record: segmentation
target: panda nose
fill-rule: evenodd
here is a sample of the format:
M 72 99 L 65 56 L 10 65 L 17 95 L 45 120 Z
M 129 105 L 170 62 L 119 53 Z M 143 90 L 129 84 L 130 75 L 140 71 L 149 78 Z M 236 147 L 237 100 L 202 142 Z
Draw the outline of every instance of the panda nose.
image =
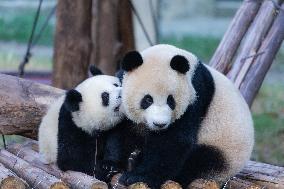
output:
M 164 128 L 166 125 L 166 123 L 154 123 L 156 122 L 152 123 L 159 128 Z

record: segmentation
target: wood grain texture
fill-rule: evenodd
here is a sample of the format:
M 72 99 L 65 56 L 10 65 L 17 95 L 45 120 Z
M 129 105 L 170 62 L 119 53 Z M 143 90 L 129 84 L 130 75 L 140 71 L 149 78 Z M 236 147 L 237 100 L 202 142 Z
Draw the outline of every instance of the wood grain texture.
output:
M 91 50 L 91 12 L 92 0 L 59 0 L 57 4 L 56 14 L 57 18 L 56 23 L 56 28 L 54 42 L 54 54 L 53 75 L 52 82 L 53 86 L 64 89 L 70 89 L 77 85 L 81 82 L 88 77 L 88 69 Z
M 10 170 L 5 167 L 1 162 L 0 165 L 0 189 L 23 189 L 28 188 L 28 184 L 23 180 L 20 178 L 14 173 Z
M 262 42 L 270 28 L 276 15 L 275 12 L 276 12 L 276 8 L 273 3 L 272 1 L 263 1 L 263 2 L 254 20 L 246 34 L 246 35 L 241 46 L 240 47 L 240 51 L 236 57 L 236 59 L 231 69 L 228 74 L 228 77 L 233 81 L 235 81 L 241 69 L 244 64 L 247 57 L 252 55 L 259 51 L 258 50 Z M 248 59 L 249 63 L 247 62 L 249 65 L 254 59 L 253 57 Z
M 20 78 L 3 74 L 0 74 L 0 134 L 14 134 L 23 135 L 27 133 L 31 133 L 31 136 L 36 137 L 37 133 L 38 126 L 49 105 L 56 99 L 64 93 L 64 91 L 59 89 L 27 80 L 21 79 Z
M 114 75 L 119 65 L 119 63 L 123 55 L 128 51 L 134 49 L 134 37 L 132 19 L 132 14 L 128 0 L 93 0 L 92 11 L 92 43 L 92 50 L 90 63 L 94 64 L 103 71 L 103 73 L 110 75 Z
M 49 174 L 42 170 L 38 168 L 33 166 L 27 162 L 18 157 L 11 153 L 1 148 L 0 153 L 0 161 L 3 165 L 11 170 L 27 182 L 31 187 L 43 189 L 69 189 L 68 185 L 63 182 L 54 176 Z
M 59 178 L 66 183 L 68 183 L 69 186 L 74 189 L 108 189 L 107 184 L 103 182 L 98 180 L 93 177 L 79 172 L 71 171 L 64 172 L 59 169 L 55 164 L 45 165 L 47 164 L 42 163 L 41 158 L 38 152 L 36 151 L 38 148 L 37 142 L 33 140 L 27 140 L 27 141 L 21 144 L 17 144 L 9 145 L 7 150 L 18 157 L 26 161 L 32 165 L 33 166 L 41 169 L 50 174 L 55 176 L 55 177 Z
M 222 39 L 218 47 L 210 61 L 209 64 L 210 65 L 219 71 L 223 73 L 226 73 L 231 62 L 240 44 L 250 25 L 258 11 L 261 3 L 257 0 L 253 0 L 249 1 L 243 1 L 242 5 L 241 6 L 238 10 L 225 34 Z
M 260 88 L 263 81 L 279 49 L 280 48 L 284 38 L 284 11 L 279 11 L 279 12 L 273 24 L 265 38 L 263 40 L 258 52 L 264 52 L 263 54 L 256 57 L 255 58 L 245 76 L 242 81 L 240 86 L 240 90 L 242 94 L 246 100 L 249 105 L 251 105 Z M 284 4 L 281 5 L 282 9 L 284 9 Z

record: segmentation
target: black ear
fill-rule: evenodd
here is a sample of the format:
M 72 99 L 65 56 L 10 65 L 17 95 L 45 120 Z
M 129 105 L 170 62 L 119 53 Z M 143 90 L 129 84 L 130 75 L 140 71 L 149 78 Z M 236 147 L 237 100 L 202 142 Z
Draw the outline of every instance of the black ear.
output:
M 66 109 L 72 112 L 78 111 L 79 109 L 79 103 L 82 102 L 82 98 L 81 93 L 74 89 L 69 90 L 66 94 L 65 101 L 64 100 L 64 105 Z
M 185 74 L 189 69 L 190 68 L 188 60 L 183 56 L 179 55 L 175 55 L 177 56 L 174 56 L 171 60 L 170 64 L 171 68 L 183 74 Z
M 99 75 L 103 75 L 102 71 L 99 69 L 93 64 L 92 64 L 89 69 L 90 73 L 94 76 Z
M 131 71 L 136 68 L 140 66 L 141 64 L 142 66 L 143 61 L 142 57 L 140 53 L 136 51 L 131 51 L 127 53 L 122 60 L 121 65 L 122 65 L 122 69 L 126 71 Z

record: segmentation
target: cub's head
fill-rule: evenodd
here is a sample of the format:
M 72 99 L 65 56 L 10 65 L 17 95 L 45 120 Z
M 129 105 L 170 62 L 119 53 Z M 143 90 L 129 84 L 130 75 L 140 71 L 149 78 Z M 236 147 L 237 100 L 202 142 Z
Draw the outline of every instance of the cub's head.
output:
M 138 124 L 137 127 L 145 126 L 149 129 L 158 131 L 168 128 L 170 124 L 182 116 L 190 103 L 193 103 L 196 98 L 196 92 L 191 83 L 191 79 L 198 61 L 195 55 L 188 52 L 169 45 L 156 45 L 145 50 L 141 53 L 133 51 L 126 54 L 122 61 L 122 68 L 125 72 L 123 79 L 122 96 L 122 103 L 126 116 Z
M 67 91 L 64 103 L 65 108 L 71 112 L 73 120 L 77 126 L 81 128 L 85 131 L 91 133 L 95 130 L 99 130 L 101 131 L 110 129 L 116 125 L 123 117 L 123 115 L 120 110 L 121 98 L 121 84 L 118 78 L 110 76 L 102 75 L 98 75 L 85 80 L 74 89 Z

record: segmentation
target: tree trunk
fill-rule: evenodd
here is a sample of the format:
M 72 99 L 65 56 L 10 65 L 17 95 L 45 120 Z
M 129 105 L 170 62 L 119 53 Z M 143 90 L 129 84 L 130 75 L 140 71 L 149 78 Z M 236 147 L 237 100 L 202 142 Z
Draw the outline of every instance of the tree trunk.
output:
M 59 0 L 57 6 L 57 19 L 55 36 L 54 47 L 54 57 L 53 76 L 52 80 L 53 86 L 64 89 L 71 89 L 85 79 L 88 75 L 88 70 L 91 48 L 91 14 L 92 0 Z
M 116 71 L 120 60 L 125 53 L 130 50 L 134 50 L 134 41 L 132 19 L 132 15 L 130 7 L 128 0 L 93 0 L 92 11 L 92 48 L 90 63 L 95 65 L 102 70 L 104 74 L 113 75 Z

